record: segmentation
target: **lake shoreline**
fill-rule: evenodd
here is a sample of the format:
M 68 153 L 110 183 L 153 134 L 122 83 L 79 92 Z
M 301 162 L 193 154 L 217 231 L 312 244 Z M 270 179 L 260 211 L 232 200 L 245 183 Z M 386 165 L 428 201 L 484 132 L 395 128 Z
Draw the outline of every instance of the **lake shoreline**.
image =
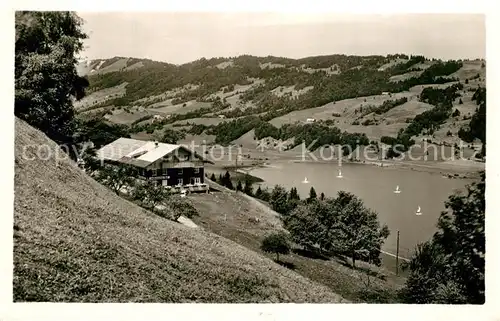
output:
M 479 172 L 485 170 L 485 163 L 471 160 L 457 160 L 439 161 L 417 160 L 390 160 L 386 159 L 368 160 L 360 160 L 356 161 L 343 158 L 340 164 L 353 165 L 362 165 L 378 167 L 384 169 L 395 169 L 435 173 L 450 179 L 474 179 L 479 178 Z M 326 160 L 322 159 L 313 153 L 309 155 L 305 155 L 300 152 L 291 150 L 287 151 L 267 150 L 261 151 L 254 148 L 241 148 L 239 157 L 237 153 L 231 153 L 229 159 L 221 159 L 215 160 L 214 168 L 218 168 L 235 172 L 249 172 L 256 168 L 265 167 L 272 167 L 273 164 L 288 163 L 308 163 L 331 164 L 339 164 L 339 159 L 333 158 Z
M 432 164 L 426 164 L 411 162 L 381 161 L 383 162 L 364 161 L 352 161 L 344 160 L 339 167 L 343 164 L 348 165 L 360 165 L 377 167 L 386 170 L 403 170 L 425 172 L 442 175 L 444 178 L 455 179 L 476 179 L 480 177 L 479 172 L 486 169 L 472 166 L 468 167 L 460 166 L 443 162 Z M 255 164 L 247 164 L 239 166 L 222 166 L 222 168 L 241 173 L 250 173 L 252 170 L 267 167 L 273 168 L 273 164 L 288 163 L 295 163 L 338 164 L 338 161 L 306 160 L 291 160 L 287 158 L 283 158 L 281 159 L 275 159 Z

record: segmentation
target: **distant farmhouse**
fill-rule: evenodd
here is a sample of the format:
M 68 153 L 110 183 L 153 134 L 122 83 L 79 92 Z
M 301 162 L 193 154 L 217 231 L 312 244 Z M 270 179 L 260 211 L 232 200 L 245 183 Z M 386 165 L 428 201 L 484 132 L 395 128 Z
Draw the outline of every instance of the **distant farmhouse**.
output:
M 164 118 L 163 116 L 159 115 L 154 115 L 152 119 L 153 124 L 154 123 L 157 122 L 161 122 Z
M 186 190 L 193 192 L 209 191 L 209 186 L 204 181 L 204 163 L 213 163 L 185 146 L 181 145 L 169 144 L 125 138 L 120 138 L 96 151 L 96 155 L 98 159 L 109 164 L 123 164 L 133 166 L 137 171 L 139 178 L 146 180 L 153 180 L 165 187 L 170 189 L 175 192 Z
M 156 114 L 158 115 L 154 115 L 151 121 L 152 123 L 161 122 L 162 120 L 171 118 L 171 115 L 170 114 L 166 115 L 160 115 Z
M 308 123 L 312 123 L 316 121 L 315 120 L 314 118 L 307 118 L 306 122 Z

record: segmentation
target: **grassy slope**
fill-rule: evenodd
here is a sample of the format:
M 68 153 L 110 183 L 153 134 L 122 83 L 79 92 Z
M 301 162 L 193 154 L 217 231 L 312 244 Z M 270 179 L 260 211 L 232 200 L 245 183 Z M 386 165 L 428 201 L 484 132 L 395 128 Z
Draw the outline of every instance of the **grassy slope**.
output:
M 192 229 L 156 216 L 117 196 L 80 171 L 72 162 L 63 159 L 58 162 L 52 157 L 45 161 L 38 159 L 30 160 L 36 149 L 24 147 L 46 145 L 54 152 L 59 149 L 47 137 L 16 118 L 15 159 L 14 250 L 14 301 L 138 302 L 341 302 L 342 298 L 326 288 L 274 263 L 270 260 L 222 237 L 207 232 Z

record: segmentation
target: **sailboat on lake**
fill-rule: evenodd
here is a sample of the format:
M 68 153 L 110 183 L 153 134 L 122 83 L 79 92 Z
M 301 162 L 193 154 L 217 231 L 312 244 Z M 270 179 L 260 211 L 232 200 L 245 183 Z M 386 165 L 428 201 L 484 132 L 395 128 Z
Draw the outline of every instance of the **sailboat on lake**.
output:
M 421 209 L 419 205 L 417 211 L 415 214 L 418 216 L 422 215 Z
M 337 178 L 342 178 L 343 177 L 342 174 L 341 170 L 339 168 Z
M 307 184 L 310 182 L 308 180 L 306 176 L 305 178 L 302 182 L 302 183 Z
M 395 191 L 393 192 L 397 194 L 401 193 L 401 191 L 399 187 L 399 185 L 397 185 Z

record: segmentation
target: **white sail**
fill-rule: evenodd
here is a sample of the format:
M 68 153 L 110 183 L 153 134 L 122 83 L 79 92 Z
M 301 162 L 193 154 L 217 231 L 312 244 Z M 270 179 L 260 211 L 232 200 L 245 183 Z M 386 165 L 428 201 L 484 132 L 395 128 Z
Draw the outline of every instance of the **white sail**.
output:
M 418 206 L 417 212 L 414 214 L 418 215 L 421 215 L 422 214 L 420 206 Z
M 341 178 L 343 177 L 342 174 L 341 170 L 339 168 L 338 174 L 339 175 L 336 177 Z
M 308 179 L 307 178 L 306 176 L 302 183 L 309 183 Z
M 400 193 L 401 192 L 399 186 L 400 185 L 397 185 L 395 190 L 394 193 Z

